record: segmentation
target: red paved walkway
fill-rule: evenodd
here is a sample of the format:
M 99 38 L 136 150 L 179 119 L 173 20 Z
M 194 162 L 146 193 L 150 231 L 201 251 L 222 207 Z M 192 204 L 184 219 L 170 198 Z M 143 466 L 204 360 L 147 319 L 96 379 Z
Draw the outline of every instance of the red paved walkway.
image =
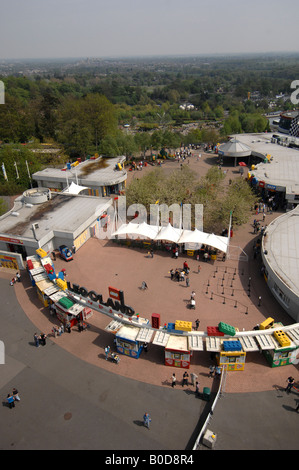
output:
M 124 290 L 126 304 L 131 306 L 143 317 L 150 319 L 152 313 L 160 313 L 162 324 L 179 320 L 194 321 L 197 317 L 201 321 L 199 330 L 206 331 L 207 326 L 216 326 L 221 320 L 240 329 L 250 330 L 258 323 L 270 316 L 286 325 L 294 322 L 274 299 L 260 274 L 260 262 L 252 259 L 252 246 L 254 237 L 251 224 L 256 215 L 252 215 L 251 221 L 235 232 L 231 245 L 243 247 L 250 257 L 249 262 L 240 262 L 233 260 L 223 262 L 219 260 L 215 264 L 200 262 L 201 271 L 198 275 L 198 261 L 189 258 L 190 271 L 190 287 L 170 280 L 169 269 L 182 266 L 185 258 L 181 256 L 178 261 L 174 261 L 169 254 L 158 253 L 152 258 L 147 258 L 147 251 L 120 246 L 110 241 L 91 239 L 76 253 L 73 261 L 69 263 L 59 259 L 55 262 L 55 270 L 66 269 L 68 280 L 102 294 L 104 299 L 108 297 L 108 285 Z M 118 365 L 105 361 L 104 349 L 109 343 L 113 350 L 113 334 L 105 332 L 105 328 L 111 320 L 107 317 L 95 312 L 90 321 L 90 328 L 85 332 L 79 333 L 75 330 L 56 339 L 50 338 L 64 349 L 88 362 L 121 375 L 144 382 L 169 387 L 171 374 L 175 372 L 179 381 L 184 370 L 164 366 L 164 349 L 150 344 L 148 353 L 143 353 L 138 360 L 123 356 Z M 245 392 L 270 390 L 278 385 L 283 386 L 287 377 L 292 374 L 298 380 L 298 368 L 294 365 L 271 369 L 261 353 L 248 353 L 244 371 L 229 372 L 226 387 L 226 392 Z M 27 315 L 33 323 L 32 334 L 36 331 L 50 333 L 54 319 L 50 317 L 48 309 L 42 307 L 34 288 L 31 287 L 27 274 L 23 274 L 23 283 L 14 286 L 19 301 Z M 210 362 L 209 352 L 194 353 L 189 373 L 194 371 L 199 377 L 200 387 L 211 386 L 212 380 L 208 378 L 208 369 Z M 207 156 L 207 161 L 197 162 L 194 157 L 190 163 L 194 170 L 202 174 L 206 169 L 211 156 Z M 197 303 L 195 312 L 187 309 L 187 302 L 190 297 L 191 290 L 195 290 Z M 139 289 L 144 279 L 150 288 L 146 292 Z M 168 162 L 164 169 L 171 169 L 179 164 Z M 248 280 L 251 276 L 251 296 L 248 297 Z M 266 224 L 279 213 L 267 216 Z M 262 296 L 262 305 L 258 307 L 258 296 Z

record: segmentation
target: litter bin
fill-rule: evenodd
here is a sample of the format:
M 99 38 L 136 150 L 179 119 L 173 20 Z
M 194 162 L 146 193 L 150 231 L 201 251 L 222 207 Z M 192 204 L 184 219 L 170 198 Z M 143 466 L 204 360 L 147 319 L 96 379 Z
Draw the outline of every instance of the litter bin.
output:
M 204 387 L 203 390 L 203 400 L 208 401 L 210 401 L 210 394 L 211 392 L 209 387 Z

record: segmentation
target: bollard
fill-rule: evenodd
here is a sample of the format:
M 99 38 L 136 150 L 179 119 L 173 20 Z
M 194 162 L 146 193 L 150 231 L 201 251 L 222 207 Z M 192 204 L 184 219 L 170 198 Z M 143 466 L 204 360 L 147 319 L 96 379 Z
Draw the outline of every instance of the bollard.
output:
M 234 289 L 232 289 L 232 293 L 231 296 L 234 296 Z
M 225 301 L 225 297 L 223 297 L 223 304 L 227 303 Z
M 262 300 L 261 296 L 259 296 L 258 301 L 258 306 L 261 306 L 261 298 Z
M 211 295 L 210 300 L 213 300 L 213 292 L 211 292 Z
M 237 301 L 235 301 L 234 309 L 235 308 L 237 308 Z

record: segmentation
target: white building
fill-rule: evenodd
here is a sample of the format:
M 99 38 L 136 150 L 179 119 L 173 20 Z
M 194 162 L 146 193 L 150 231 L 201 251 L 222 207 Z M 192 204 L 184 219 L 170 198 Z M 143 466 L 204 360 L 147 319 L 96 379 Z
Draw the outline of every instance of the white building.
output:
M 92 196 L 105 197 L 111 194 L 118 194 L 125 189 L 127 173 L 124 168 L 125 156 L 114 158 L 104 158 L 100 157 L 96 159 L 90 159 L 83 162 L 76 162 L 72 164 L 68 164 L 65 168 L 61 169 L 57 168 L 48 168 L 37 172 L 32 175 L 32 179 L 37 182 L 39 187 L 48 188 L 52 191 L 62 191 L 68 188 L 72 182 L 86 188 L 85 193 Z
M 111 204 L 111 199 L 90 196 L 74 195 L 59 193 L 52 193 L 46 188 L 38 188 L 25 192 L 21 197 L 17 198 L 13 209 L 0 217 L 0 251 L 5 252 L 20 253 L 24 259 L 28 256 L 35 254 L 37 248 L 41 248 L 50 253 L 64 244 L 70 248 L 74 245 L 78 249 L 92 236 L 96 233 L 102 215 L 107 211 Z

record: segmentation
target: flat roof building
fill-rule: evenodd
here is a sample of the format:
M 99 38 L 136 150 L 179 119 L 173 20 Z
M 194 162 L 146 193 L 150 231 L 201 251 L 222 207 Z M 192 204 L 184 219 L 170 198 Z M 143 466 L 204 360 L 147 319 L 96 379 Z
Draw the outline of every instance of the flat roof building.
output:
M 61 193 L 52 193 L 46 188 L 37 188 L 25 192 L 21 197 L 17 198 L 13 209 L 0 217 L 0 251 L 22 253 L 23 259 L 34 254 L 39 247 L 50 253 L 64 244 L 70 248 L 74 246 L 78 249 L 94 234 L 97 229 L 101 217 L 111 205 L 111 198 L 103 198 L 80 195 L 73 195 Z
M 281 192 L 285 199 L 287 205 L 291 208 L 299 202 L 299 150 L 294 146 L 299 139 L 292 137 L 283 135 L 268 133 L 262 133 L 260 134 L 242 134 L 235 136 L 242 143 L 249 147 L 251 151 L 250 159 L 257 158 L 261 161 L 255 164 L 254 169 L 250 170 L 251 175 L 256 179 L 259 187 L 272 192 Z
M 277 300 L 291 317 L 297 322 L 299 322 L 299 224 L 299 205 L 293 210 L 286 213 L 277 218 L 268 225 L 266 231 L 266 236 L 263 237 L 262 246 L 262 257 L 265 268 L 265 278 L 272 293 Z
M 39 187 L 48 188 L 52 191 L 62 191 L 68 188 L 72 182 L 80 186 L 85 187 L 84 193 L 92 196 L 105 197 L 111 194 L 118 194 L 125 189 L 127 173 L 123 166 L 126 159 L 123 155 L 116 158 L 105 158 L 99 157 L 95 159 L 92 158 L 83 162 L 79 161 L 69 164 L 64 169 L 54 168 L 48 168 L 37 172 L 32 175 L 32 179 L 37 182 Z

